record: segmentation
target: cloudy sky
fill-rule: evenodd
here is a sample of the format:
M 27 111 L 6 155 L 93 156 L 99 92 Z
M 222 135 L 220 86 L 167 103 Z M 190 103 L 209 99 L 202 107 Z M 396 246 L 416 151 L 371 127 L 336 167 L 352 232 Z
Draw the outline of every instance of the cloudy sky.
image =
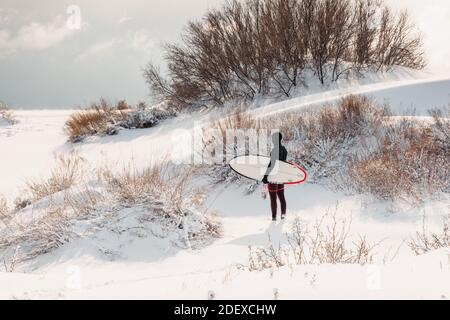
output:
M 38 1 L 20 0 L 0 0 L 0 99 L 14 107 L 27 108 L 41 108 L 74 107 L 86 104 L 100 97 L 107 97 L 111 99 L 126 99 L 132 102 L 147 99 L 148 93 L 141 75 L 141 68 L 150 60 L 157 62 L 161 61 L 161 45 L 166 42 L 176 41 L 183 27 L 189 19 L 199 18 L 206 9 L 217 6 L 223 0 L 42 0 Z M 439 72 L 450 72 L 450 48 L 448 32 L 450 28 L 450 2 L 446 0 L 386 0 L 396 7 L 407 7 L 425 36 L 430 69 Z

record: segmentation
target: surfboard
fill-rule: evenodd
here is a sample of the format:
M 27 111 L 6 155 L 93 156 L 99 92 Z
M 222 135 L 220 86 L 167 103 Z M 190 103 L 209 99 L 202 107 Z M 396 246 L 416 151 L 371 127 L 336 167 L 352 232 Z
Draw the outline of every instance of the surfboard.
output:
M 229 164 L 232 170 L 242 176 L 255 181 L 261 181 L 264 177 L 270 162 L 270 157 L 255 155 L 250 155 L 246 156 L 240 156 L 231 160 Z M 275 184 L 299 184 L 305 182 L 307 178 L 307 171 L 292 163 L 280 161 L 277 161 L 274 168 L 268 178 L 268 182 Z

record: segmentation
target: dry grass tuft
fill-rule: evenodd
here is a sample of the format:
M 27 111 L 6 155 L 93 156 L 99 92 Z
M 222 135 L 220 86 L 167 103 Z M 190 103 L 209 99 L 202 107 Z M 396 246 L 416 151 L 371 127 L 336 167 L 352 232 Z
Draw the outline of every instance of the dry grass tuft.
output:
M 431 110 L 430 113 L 434 120 L 434 128 L 438 142 L 441 144 L 442 148 L 450 149 L 450 105 L 445 108 Z
M 100 99 L 99 103 L 93 103 L 88 109 L 80 110 L 70 115 L 69 119 L 65 122 L 65 131 L 71 142 L 76 142 L 80 141 L 87 136 L 107 134 L 113 124 L 123 118 L 123 109 L 118 109 L 114 107 L 104 99 Z M 122 104 L 118 105 L 122 107 Z
M 4 235 L 0 236 L 0 251 L 3 251 L 4 265 L 15 266 L 20 263 L 30 260 L 38 256 L 48 253 L 57 248 L 70 241 L 70 239 L 76 237 L 74 233 L 70 230 L 70 218 L 59 208 L 49 208 L 48 212 L 45 217 L 35 220 L 30 223 L 20 223 L 16 221 L 10 224 Z
M 366 133 L 372 133 L 381 125 L 383 117 L 388 116 L 388 111 L 378 106 L 369 98 L 362 96 L 351 95 L 341 99 L 336 106 L 331 106 L 323 108 L 317 112 L 313 112 L 310 116 L 304 118 L 304 122 L 300 122 L 300 131 L 303 137 L 310 141 L 335 141 L 338 143 L 344 143 L 344 142 L 362 135 Z
M 177 246 L 188 247 L 194 247 L 201 246 L 215 238 L 221 237 L 222 232 L 221 225 L 214 216 L 200 211 L 206 198 L 204 190 L 192 186 L 191 182 L 194 172 L 164 165 L 162 166 L 154 166 L 141 170 L 130 167 L 125 168 L 122 172 L 116 173 L 105 169 L 100 172 L 101 180 L 105 181 L 107 192 L 117 199 L 119 206 L 135 207 L 140 206 L 147 208 L 147 213 L 141 216 L 141 221 L 148 223 L 157 223 L 159 231 L 154 236 L 165 237 L 176 230 L 182 234 L 177 242 Z
M 414 251 L 416 255 L 422 255 L 432 251 L 444 248 L 450 248 L 450 214 L 443 222 L 442 232 L 438 233 L 429 232 L 425 226 L 425 222 L 421 232 L 417 232 L 415 236 L 410 239 L 409 244 L 410 249 Z
M 0 101 L 0 120 L 3 119 L 9 124 L 12 125 L 17 123 L 18 122 L 13 113 L 6 104 Z
M 89 108 L 80 110 L 70 115 L 68 120 L 66 121 L 64 129 L 66 134 L 69 138 L 69 141 L 74 143 L 79 142 L 88 136 L 103 135 L 115 135 L 119 133 L 120 128 L 131 129 L 135 129 L 150 128 L 156 125 L 161 121 L 176 116 L 176 112 L 168 105 L 151 107 L 149 109 L 144 103 L 140 103 L 135 107 L 130 106 L 127 102 L 123 100 L 114 105 L 104 99 L 100 99 L 100 101 L 92 104 Z
M 216 128 L 221 132 L 222 136 L 225 136 L 227 130 L 242 130 L 255 129 L 259 129 L 263 127 L 262 122 L 257 120 L 250 114 L 246 112 L 242 109 L 239 109 L 235 111 L 234 110 L 233 114 L 223 119 L 217 121 L 212 125 Z
M 199 210 L 203 205 L 206 195 L 204 189 L 191 186 L 191 181 L 194 175 L 194 170 L 187 170 L 164 165 L 162 166 L 154 166 L 141 170 L 129 167 L 118 173 L 113 172 L 107 169 L 100 172 L 101 179 L 106 182 L 107 192 L 111 193 L 122 204 L 129 206 L 143 205 L 149 208 L 151 214 L 144 219 L 157 220 L 169 230 L 176 228 L 186 230 L 188 242 L 201 243 L 205 240 L 220 237 L 222 232 L 221 226 L 212 215 L 203 214 Z M 194 221 L 195 227 L 188 226 Z
M 0 221 L 8 217 L 11 210 L 10 209 L 8 205 L 8 203 L 5 197 L 1 195 L 0 196 Z
M 76 238 L 82 237 L 98 231 L 99 229 L 121 234 L 129 231 L 129 237 L 136 237 L 135 230 L 139 230 L 142 237 L 152 234 L 159 237 L 167 238 L 177 246 L 193 248 L 203 246 L 222 234 L 221 225 L 213 215 L 202 211 L 205 194 L 203 190 L 195 187 L 191 184 L 193 172 L 168 166 L 154 166 L 141 170 L 129 166 L 119 173 L 105 168 L 100 170 L 97 175 L 85 176 L 84 159 L 74 156 L 70 158 L 60 157 L 59 163 L 48 180 L 28 184 L 29 193 L 33 196 L 32 209 L 25 211 L 17 210 L 13 220 L 6 202 L 0 199 L 0 220 L 4 212 L 7 218 L 0 227 L 0 253 L 5 259 L 5 269 L 9 270 L 18 264 L 49 252 Z
M 401 197 L 407 198 L 411 197 L 420 199 L 427 195 L 450 191 L 450 183 L 448 179 L 450 175 L 450 149 L 443 147 L 435 130 L 428 126 L 415 123 L 404 119 L 399 123 L 395 123 L 388 126 L 385 133 L 379 139 L 377 149 L 368 155 L 356 157 L 349 161 L 348 170 L 349 179 L 355 189 L 360 192 L 368 192 L 383 200 L 390 200 Z
M 288 246 L 281 246 L 275 247 L 269 237 L 269 247 L 254 250 L 250 247 L 249 264 L 248 269 L 251 271 L 261 271 L 267 269 L 278 268 L 289 265 L 322 264 L 357 264 L 364 265 L 373 262 L 373 252 L 377 244 L 372 244 L 367 241 L 365 237 L 359 236 L 356 241 L 350 242 L 350 238 L 351 220 L 337 218 L 336 213 L 332 215 L 326 214 L 312 226 L 297 218 L 293 224 L 290 231 L 287 235 Z
M 76 154 L 64 155 L 63 154 L 56 157 L 56 166 L 52 169 L 50 178 L 39 181 L 28 181 L 26 184 L 26 193 L 30 195 L 33 201 L 37 201 L 49 196 L 51 196 L 59 192 L 70 189 L 72 187 L 76 184 L 81 182 L 86 168 L 86 160 Z

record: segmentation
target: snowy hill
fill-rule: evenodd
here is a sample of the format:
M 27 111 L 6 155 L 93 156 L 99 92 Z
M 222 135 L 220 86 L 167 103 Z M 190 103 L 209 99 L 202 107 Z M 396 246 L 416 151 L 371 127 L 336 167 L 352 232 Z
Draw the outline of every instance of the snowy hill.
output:
M 407 247 L 407 241 L 422 228 L 423 217 L 427 216 L 427 227 L 431 230 L 439 229 L 441 218 L 450 213 L 450 197 L 446 196 L 419 204 L 382 202 L 365 195 L 348 195 L 317 184 L 306 184 L 286 189 L 289 210 L 287 222 L 273 224 L 269 218 L 269 205 L 256 193 L 248 196 L 244 195 L 244 188 L 235 185 L 218 187 L 209 193 L 207 203 L 208 210 L 217 211 L 223 228 L 223 236 L 202 248 L 184 249 L 173 245 L 172 240 L 125 231 L 119 234 L 108 233 L 78 238 L 49 253 L 21 264 L 11 273 L 0 273 L 0 298 L 76 298 L 206 299 L 212 292 L 217 299 L 259 298 L 263 299 L 366 298 L 389 298 L 446 299 L 450 298 L 450 253 L 448 247 L 418 257 Z M 150 163 L 158 163 L 171 153 L 180 161 L 190 155 L 183 137 L 188 136 L 198 123 L 205 124 L 223 115 L 214 112 L 185 115 L 167 121 L 155 128 L 120 132 L 118 136 L 89 139 L 81 144 L 67 144 L 62 128 L 70 111 L 20 111 L 15 113 L 20 122 L 13 126 L 0 126 L 0 148 L 2 155 L 0 169 L 0 193 L 12 199 L 28 179 L 48 176 L 56 155 L 76 152 L 92 167 L 108 166 L 114 171 L 131 162 L 138 168 L 144 168 Z M 367 265 L 288 265 L 278 269 L 262 271 L 248 271 L 244 266 L 248 265 L 249 247 L 264 247 L 271 240 L 274 245 L 288 244 L 285 236 L 297 216 L 311 224 L 331 210 L 342 219 L 351 219 L 351 234 L 356 238 L 358 234 L 366 236 L 370 242 L 376 243 L 374 262 Z M 402 116 L 426 116 L 429 109 L 450 104 L 450 79 L 408 79 L 343 87 L 267 105 L 248 111 L 259 117 L 300 110 L 335 101 L 351 93 L 370 95 L 382 103 L 388 101 L 395 115 Z M 119 228 L 133 228 L 137 223 L 130 220 L 136 212 L 125 211 L 115 222 Z M 28 218 L 37 213 L 34 209 L 21 215 Z

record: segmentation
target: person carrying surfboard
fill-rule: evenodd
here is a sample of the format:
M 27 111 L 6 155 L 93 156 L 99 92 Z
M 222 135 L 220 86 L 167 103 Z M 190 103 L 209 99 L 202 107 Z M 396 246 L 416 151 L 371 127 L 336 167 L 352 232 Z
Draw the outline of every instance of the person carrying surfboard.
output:
M 268 178 L 276 166 L 277 161 L 282 161 L 286 162 L 288 153 L 286 148 L 282 145 L 282 141 L 283 137 L 281 133 L 277 132 L 272 135 L 273 148 L 270 155 L 271 159 L 266 172 L 262 181 L 264 184 L 268 184 L 268 190 L 270 198 L 272 215 L 272 220 L 277 222 L 277 197 L 280 201 L 281 209 L 281 220 L 284 220 L 286 216 L 287 206 L 284 191 L 284 184 L 274 184 L 269 182 Z

